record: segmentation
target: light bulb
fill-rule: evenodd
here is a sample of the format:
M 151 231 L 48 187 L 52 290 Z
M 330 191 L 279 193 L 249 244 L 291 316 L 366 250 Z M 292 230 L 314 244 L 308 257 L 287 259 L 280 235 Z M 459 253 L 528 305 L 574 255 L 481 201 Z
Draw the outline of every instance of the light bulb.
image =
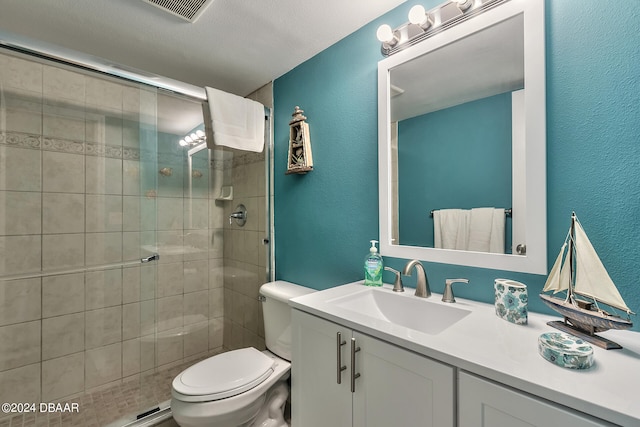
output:
M 198 130 L 195 132 L 198 138 L 200 138 L 200 139 L 205 137 L 205 133 L 201 130 Z
M 386 24 L 382 24 L 378 29 L 376 35 L 377 33 L 377 38 L 380 42 L 387 43 L 391 43 L 395 38 L 392 28 L 388 25 Z
M 410 10 L 408 16 L 410 23 L 421 26 L 427 19 L 425 8 L 421 5 L 414 5 Z
M 184 141 L 185 141 L 189 144 L 190 144 L 194 141 L 193 140 L 190 136 L 186 136 L 184 137 Z
M 179 140 L 179 145 L 184 147 L 188 145 L 189 145 L 189 143 L 183 139 Z
M 193 141 L 197 141 L 198 139 L 198 135 L 197 137 L 196 133 L 192 133 L 191 132 L 190 137 L 192 140 Z

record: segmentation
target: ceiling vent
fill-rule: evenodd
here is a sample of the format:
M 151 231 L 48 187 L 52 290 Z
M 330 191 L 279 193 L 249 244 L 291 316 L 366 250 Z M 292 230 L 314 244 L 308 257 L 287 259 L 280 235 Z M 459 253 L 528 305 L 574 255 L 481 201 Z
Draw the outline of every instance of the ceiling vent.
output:
M 194 23 L 204 11 L 214 0 L 143 0 L 143 1 L 153 5 L 165 11 L 181 18 L 189 22 Z

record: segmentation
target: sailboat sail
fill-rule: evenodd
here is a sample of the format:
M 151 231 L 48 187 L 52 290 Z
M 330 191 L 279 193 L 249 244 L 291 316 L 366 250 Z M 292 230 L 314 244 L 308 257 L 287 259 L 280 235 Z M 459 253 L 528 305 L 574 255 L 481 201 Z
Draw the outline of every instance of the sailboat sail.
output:
M 567 245 L 566 241 L 562 247 L 550 272 L 542 292 L 553 291 L 556 293 L 568 289 L 569 285 L 569 278 L 562 277 L 565 272 L 564 276 L 566 276 L 566 270 L 562 264 L 563 256 Z
M 579 294 L 592 298 L 611 306 L 627 312 L 631 312 L 622 298 L 615 285 L 610 277 L 583 229 L 579 222 L 576 219 L 575 224 L 576 268 L 576 275 L 574 291 Z

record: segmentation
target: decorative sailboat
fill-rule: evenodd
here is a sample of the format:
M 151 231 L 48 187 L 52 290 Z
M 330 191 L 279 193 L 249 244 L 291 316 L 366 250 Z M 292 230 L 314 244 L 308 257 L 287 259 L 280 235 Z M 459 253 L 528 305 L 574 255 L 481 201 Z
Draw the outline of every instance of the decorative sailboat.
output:
M 543 302 L 564 316 L 564 321 L 556 321 L 548 322 L 549 325 L 606 349 L 623 348 L 616 343 L 605 338 L 595 335 L 596 332 L 601 332 L 611 329 L 627 329 L 633 326 L 629 316 L 634 313 L 627 306 L 598 256 L 576 216 L 572 213 L 570 229 L 544 286 L 543 292 L 553 291 L 551 295 L 540 293 Z M 614 313 L 616 309 L 626 313 L 626 318 Z M 566 297 L 562 298 L 559 292 L 566 292 Z

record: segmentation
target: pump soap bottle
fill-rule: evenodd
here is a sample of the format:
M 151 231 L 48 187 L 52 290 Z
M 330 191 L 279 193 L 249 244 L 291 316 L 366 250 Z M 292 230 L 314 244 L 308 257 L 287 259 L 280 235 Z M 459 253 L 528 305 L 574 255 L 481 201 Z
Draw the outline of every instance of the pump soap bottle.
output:
M 382 256 L 378 252 L 376 245 L 379 242 L 375 240 L 370 240 L 371 244 L 370 253 L 366 256 L 364 264 L 365 278 L 364 285 L 369 286 L 382 286 L 382 277 L 384 268 Z

